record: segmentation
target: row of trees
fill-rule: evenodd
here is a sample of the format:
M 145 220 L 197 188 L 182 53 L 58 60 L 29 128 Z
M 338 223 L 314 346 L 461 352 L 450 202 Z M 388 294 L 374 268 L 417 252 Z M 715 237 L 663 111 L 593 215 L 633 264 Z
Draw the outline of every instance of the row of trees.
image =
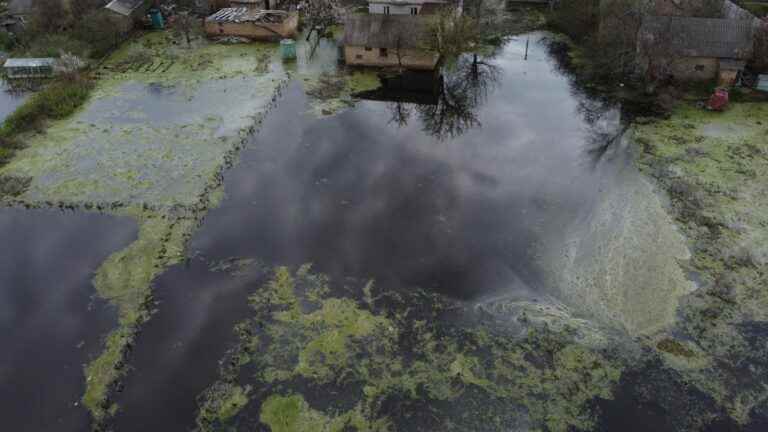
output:
M 121 40 L 124 32 L 122 23 L 119 18 L 113 14 L 103 10 L 104 1 L 100 0 L 81 0 L 65 2 L 61 0 L 33 0 L 32 4 L 33 10 L 30 21 L 22 33 L 17 36 L 15 50 L 28 55 L 37 56 L 56 57 L 60 51 L 70 52 L 82 57 L 100 57 Z

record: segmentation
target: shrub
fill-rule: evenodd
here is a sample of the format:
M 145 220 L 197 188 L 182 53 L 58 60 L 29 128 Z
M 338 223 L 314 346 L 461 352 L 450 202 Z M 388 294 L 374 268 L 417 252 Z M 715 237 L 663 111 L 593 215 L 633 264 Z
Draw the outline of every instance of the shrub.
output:
M 16 40 L 13 34 L 5 31 L 0 31 L 0 48 L 4 51 L 9 51 L 13 50 L 16 45 Z
M 99 58 L 104 56 L 114 47 L 125 39 L 127 31 L 124 24 L 120 19 L 113 15 L 100 10 L 95 10 L 82 17 L 74 26 L 72 30 L 72 36 L 91 48 L 90 55 L 93 58 Z
M 61 52 L 71 53 L 81 58 L 86 58 L 89 54 L 91 50 L 87 43 L 71 37 L 65 34 L 48 34 L 38 36 L 30 41 L 24 55 L 30 57 L 59 57 Z
M 88 99 L 92 86 L 91 81 L 81 78 L 59 80 L 52 83 L 47 87 L 33 96 L 13 113 L 7 117 L 0 131 L 0 137 L 8 138 L 39 127 L 47 120 L 65 118 L 74 112 Z

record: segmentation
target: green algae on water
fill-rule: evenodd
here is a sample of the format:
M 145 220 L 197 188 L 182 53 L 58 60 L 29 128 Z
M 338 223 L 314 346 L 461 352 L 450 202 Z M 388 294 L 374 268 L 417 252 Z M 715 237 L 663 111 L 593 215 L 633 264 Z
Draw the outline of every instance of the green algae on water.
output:
M 474 325 L 454 325 L 439 316 L 461 306 L 454 302 L 419 290 L 400 293 L 381 292 L 370 281 L 340 288 L 322 274 L 315 274 L 307 264 L 294 271 L 282 266 L 275 269 L 271 279 L 250 297 L 254 315 L 234 328 L 240 340 L 223 361 L 220 379 L 200 397 L 199 430 L 215 430 L 258 419 L 275 431 L 297 431 L 313 423 L 320 430 L 479 430 L 506 430 L 526 419 L 538 427 L 556 431 L 590 427 L 595 420 L 588 406 L 595 397 L 609 398 L 622 368 L 605 354 L 574 342 L 570 329 L 556 332 L 544 327 L 531 327 L 524 337 L 513 336 L 501 330 Z M 209 407 L 222 405 L 221 386 L 250 387 L 249 402 L 230 420 L 210 415 Z M 385 408 L 393 403 L 401 408 L 397 417 Z
M 699 289 L 683 300 L 675 330 L 689 339 L 696 352 L 669 339 L 660 341 L 656 348 L 672 355 L 666 356 L 669 366 L 681 372 L 689 382 L 714 398 L 739 423 L 747 422 L 753 410 L 765 409 L 768 398 L 768 364 L 765 347 L 757 343 L 760 325 L 768 319 L 768 271 L 768 196 L 766 192 L 768 173 L 768 105 L 755 103 L 734 103 L 724 113 L 708 112 L 690 104 L 680 104 L 667 119 L 634 126 L 632 132 L 634 140 L 642 150 L 637 159 L 641 169 L 657 180 L 670 196 L 672 213 L 689 239 L 693 253 L 688 269 L 696 273 L 701 281 Z

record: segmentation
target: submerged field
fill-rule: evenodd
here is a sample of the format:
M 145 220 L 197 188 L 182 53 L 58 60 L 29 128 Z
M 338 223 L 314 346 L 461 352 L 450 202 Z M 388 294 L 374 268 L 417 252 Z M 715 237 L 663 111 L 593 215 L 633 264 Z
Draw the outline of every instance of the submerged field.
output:
M 381 91 L 374 72 L 340 69 L 334 42 L 323 41 L 312 57 L 303 43 L 296 63 L 282 63 L 275 44 L 220 45 L 197 38 L 189 47 L 165 33 L 150 33 L 129 42 L 101 66 L 91 98 L 75 115 L 23 136 L 27 144 L 0 173 L 30 180 L 0 213 L 0 218 L 60 207 L 95 225 L 82 231 L 83 252 L 99 249 L 92 239 L 117 238 L 92 267 L 92 292 L 81 287 L 73 305 L 94 294 L 103 315 L 79 355 L 86 364 L 63 371 L 70 383 L 62 399 L 44 399 L 57 412 L 74 410 L 73 420 L 57 430 L 82 430 L 89 426 L 111 430 L 147 430 L 396 431 L 616 430 L 629 422 L 650 430 L 759 430 L 767 416 L 766 308 L 768 107 L 757 104 L 736 104 L 725 114 L 704 113 L 692 106 L 681 106 L 667 119 L 628 124 L 620 107 L 585 96 L 548 53 L 545 32 L 514 38 L 476 62 L 469 56 L 445 69 L 437 93 L 405 97 Z M 97 322 L 79 312 L 57 311 L 39 324 L 49 326 L 76 316 L 81 329 Z M 7 378 L 22 366 L 0 363 L 0 388 L 26 385 Z M 10 418 L 17 430 L 30 430 L 24 410 Z M 100 232 L 96 219 L 128 221 Z M 5 312 L 6 324 L 19 327 L 19 318 Z M 45 336 L 34 341 L 45 351 Z

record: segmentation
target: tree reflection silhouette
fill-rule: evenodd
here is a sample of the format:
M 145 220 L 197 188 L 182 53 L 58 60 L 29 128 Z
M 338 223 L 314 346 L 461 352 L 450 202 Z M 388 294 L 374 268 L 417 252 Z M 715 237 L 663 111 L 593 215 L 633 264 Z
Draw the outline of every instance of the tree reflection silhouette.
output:
M 458 137 L 470 130 L 482 126 L 477 114 L 480 107 L 486 102 L 489 92 L 498 84 L 501 74 L 500 68 L 491 62 L 491 58 L 474 54 L 459 57 L 453 64 L 445 67 L 441 85 L 435 86 L 437 93 L 434 103 L 424 104 L 409 103 L 402 100 L 396 100 L 388 105 L 391 116 L 389 123 L 393 123 L 401 127 L 407 126 L 414 114 L 421 123 L 423 131 L 441 141 Z

